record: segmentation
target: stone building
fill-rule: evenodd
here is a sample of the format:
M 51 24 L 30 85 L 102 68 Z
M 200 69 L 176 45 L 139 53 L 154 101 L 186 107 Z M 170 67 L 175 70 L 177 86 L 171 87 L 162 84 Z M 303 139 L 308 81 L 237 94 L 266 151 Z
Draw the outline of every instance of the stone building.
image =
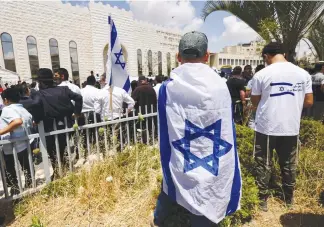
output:
M 229 66 L 233 67 L 238 66 L 244 67 L 246 65 L 251 65 L 254 69 L 258 64 L 263 64 L 263 60 L 261 57 L 261 53 L 262 45 L 257 42 L 250 42 L 252 43 L 241 44 L 234 46 L 230 46 L 224 47 L 222 51 L 218 53 L 215 53 L 211 54 L 210 61 L 210 65 L 217 67 L 219 69 L 223 66 Z
M 168 75 L 172 68 L 177 67 L 176 55 L 178 44 L 182 34 L 182 30 L 171 29 L 141 21 L 134 20 L 132 12 L 91 1 L 87 7 L 74 6 L 57 1 L 53 2 L 43 1 L 0 1 L 0 67 L 16 72 L 20 75 L 22 80 L 27 80 L 34 76 L 38 68 L 50 68 L 54 70 L 59 67 L 63 67 L 67 69 L 75 82 L 78 83 L 85 80 L 92 70 L 100 75 L 105 71 L 105 62 L 109 39 L 108 15 L 111 14 L 117 27 L 118 35 L 123 47 L 129 75 L 135 77 L 141 74 L 146 75 L 155 75 L 159 74 Z

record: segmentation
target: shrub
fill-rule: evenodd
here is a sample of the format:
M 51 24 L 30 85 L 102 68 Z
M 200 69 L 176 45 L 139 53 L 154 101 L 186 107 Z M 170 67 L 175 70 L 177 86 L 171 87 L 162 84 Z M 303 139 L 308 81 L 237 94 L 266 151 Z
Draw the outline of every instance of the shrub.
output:
M 253 149 L 254 135 L 254 131 L 247 127 L 237 125 L 236 128 L 237 142 L 237 146 L 240 160 L 242 177 L 242 188 L 241 209 L 230 216 L 226 217 L 220 224 L 220 226 L 235 226 L 250 220 L 252 216 L 256 211 L 256 207 L 259 201 L 258 198 L 258 189 L 255 183 L 255 180 L 251 173 L 253 172 Z
M 301 121 L 300 138 L 300 140 L 303 146 L 307 147 L 311 147 L 315 149 L 324 150 L 324 128 L 322 123 L 318 121 L 310 120 L 306 119 Z

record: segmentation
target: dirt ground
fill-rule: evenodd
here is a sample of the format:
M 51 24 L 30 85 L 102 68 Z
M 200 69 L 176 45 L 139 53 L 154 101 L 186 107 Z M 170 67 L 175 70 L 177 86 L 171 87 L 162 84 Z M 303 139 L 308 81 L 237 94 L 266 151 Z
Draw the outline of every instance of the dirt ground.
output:
M 27 212 L 24 216 L 20 217 L 19 216 L 8 225 L 14 227 L 31 226 L 33 216 L 36 216 L 44 226 L 52 227 L 65 226 L 89 226 L 94 227 L 98 226 L 119 227 L 143 227 L 150 226 L 151 214 L 154 204 L 153 197 L 149 195 L 152 193 L 148 190 L 136 195 L 132 195 L 132 201 L 130 201 L 130 197 L 121 199 L 112 211 L 108 212 L 103 212 L 97 211 L 95 207 L 87 207 L 87 205 L 81 205 L 78 201 L 71 198 L 58 198 L 50 200 L 45 203 L 35 203 L 33 209 Z M 286 227 L 324 227 L 324 215 L 320 215 L 312 214 L 296 205 L 290 211 L 278 200 L 271 198 L 268 205 L 269 211 L 265 212 L 259 211 L 251 221 L 243 225 L 243 227 L 277 227 L 281 226 Z
M 297 204 L 290 210 L 287 209 L 282 202 L 270 197 L 268 204 L 268 212 L 264 212 L 260 211 L 256 214 L 252 221 L 243 225 L 243 227 L 282 227 L 280 226 L 287 227 L 324 227 L 324 215 L 320 215 L 309 213 L 309 211 L 302 208 Z

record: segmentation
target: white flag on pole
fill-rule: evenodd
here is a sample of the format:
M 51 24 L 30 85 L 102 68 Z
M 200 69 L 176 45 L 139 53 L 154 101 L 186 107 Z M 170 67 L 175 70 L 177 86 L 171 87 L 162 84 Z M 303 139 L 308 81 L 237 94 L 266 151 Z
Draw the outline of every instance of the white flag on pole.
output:
M 116 27 L 113 20 L 111 16 L 108 16 L 108 23 L 110 26 L 110 39 L 109 46 L 107 54 L 108 55 L 106 67 L 107 68 L 106 77 L 106 83 L 112 86 L 123 88 L 126 92 L 130 92 L 130 85 L 129 76 L 127 72 L 126 65 L 126 63 L 123 51 L 117 32 Z

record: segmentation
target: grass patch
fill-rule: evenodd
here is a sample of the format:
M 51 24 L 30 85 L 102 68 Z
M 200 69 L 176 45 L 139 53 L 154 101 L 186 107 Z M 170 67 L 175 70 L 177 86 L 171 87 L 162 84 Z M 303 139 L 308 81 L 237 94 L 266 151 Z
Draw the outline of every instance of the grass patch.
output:
M 72 173 L 61 179 L 54 181 L 37 194 L 26 198 L 15 206 L 17 219 L 12 226 L 37 226 L 31 224 L 32 217 L 37 217 L 39 221 L 40 226 L 64 226 L 68 225 L 75 226 L 101 225 L 108 226 L 147 226 L 149 222 L 151 213 L 155 206 L 156 199 L 159 194 L 162 180 L 159 150 L 143 145 L 138 145 L 115 156 L 107 158 L 102 162 L 98 162 L 89 168 L 82 169 L 76 173 Z M 295 201 L 297 210 L 314 214 L 324 214 L 324 210 L 319 200 L 321 192 L 324 188 L 324 128 L 321 123 L 309 120 L 302 120 L 300 138 L 302 145 L 299 158 Z M 253 152 L 254 132 L 247 127 L 237 126 L 237 143 L 241 166 L 243 187 L 241 205 L 241 210 L 226 218 L 221 222 L 219 226 L 240 226 L 245 222 L 250 220 L 257 214 L 258 196 L 258 190 L 253 176 L 254 170 Z M 184 218 L 188 213 L 183 209 L 174 210 L 174 215 L 169 219 L 170 227 L 182 217 L 180 226 L 190 226 L 188 219 Z M 279 175 L 278 165 L 274 168 Z
M 149 212 L 153 210 L 156 198 L 159 193 L 162 178 L 160 166 L 160 159 L 158 150 L 144 145 L 138 145 L 119 154 L 108 158 L 91 166 L 91 168 L 85 168 L 75 173 L 71 173 L 65 177 L 52 182 L 37 194 L 26 198 L 15 206 L 15 216 L 22 217 L 27 214 L 44 217 L 43 220 L 44 225 L 51 223 L 51 218 L 47 217 L 46 209 L 42 210 L 44 206 L 55 201 L 63 198 L 67 201 L 73 200 L 81 210 L 92 213 L 92 215 L 97 216 L 123 208 L 125 201 L 131 202 L 138 197 L 143 196 L 142 192 L 147 191 L 146 195 L 148 200 L 144 215 L 148 216 Z M 143 208 L 139 211 L 143 212 Z M 140 202 L 141 198 L 137 201 Z

